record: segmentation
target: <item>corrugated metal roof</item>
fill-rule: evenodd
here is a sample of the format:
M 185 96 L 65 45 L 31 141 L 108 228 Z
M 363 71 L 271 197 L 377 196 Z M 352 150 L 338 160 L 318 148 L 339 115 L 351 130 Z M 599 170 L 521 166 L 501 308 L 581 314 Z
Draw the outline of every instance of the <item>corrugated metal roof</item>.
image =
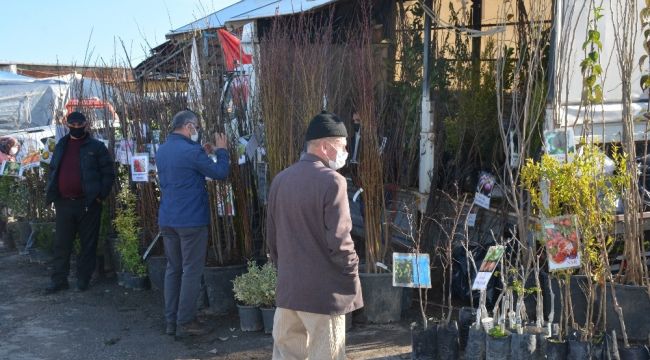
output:
M 227 23 L 239 22 L 243 21 L 276 16 L 289 15 L 307 11 L 336 2 L 338 0 L 242 0 L 212 14 L 181 27 L 172 31 L 166 35 L 170 36 L 193 31 L 208 29 L 225 27 Z
M 224 22 L 226 23 L 263 18 L 267 18 L 276 16 L 289 15 L 309 11 L 335 2 L 338 0 L 280 0 L 245 12 L 241 14 L 232 17 Z
M 218 28 L 224 28 L 227 20 L 245 13 L 270 4 L 280 2 L 277 0 L 241 0 L 209 15 L 174 30 L 166 35 L 169 36 L 189 32 L 207 29 Z

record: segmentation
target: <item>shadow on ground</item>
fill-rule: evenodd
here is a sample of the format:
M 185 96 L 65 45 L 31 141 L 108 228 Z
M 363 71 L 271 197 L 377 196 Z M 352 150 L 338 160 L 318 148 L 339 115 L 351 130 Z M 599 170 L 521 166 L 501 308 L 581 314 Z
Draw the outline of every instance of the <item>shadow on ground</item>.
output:
M 46 256 L 31 257 L 0 249 L 0 340 L 0 359 L 19 360 L 42 360 L 57 359 L 80 360 L 103 359 L 190 359 L 231 360 L 270 359 L 272 351 L 272 337 L 259 332 L 245 334 L 239 330 L 237 315 L 217 316 L 206 313 L 201 313 L 201 319 L 212 328 L 211 334 L 178 342 L 163 333 L 162 296 L 159 291 L 137 291 L 127 290 L 117 285 L 115 280 L 108 280 L 98 283 L 85 292 L 66 291 L 52 295 L 42 295 L 42 290 L 49 282 Z M 369 359 L 410 359 L 410 334 L 406 323 L 386 325 L 356 325 L 347 335 L 347 357 L 352 360 Z

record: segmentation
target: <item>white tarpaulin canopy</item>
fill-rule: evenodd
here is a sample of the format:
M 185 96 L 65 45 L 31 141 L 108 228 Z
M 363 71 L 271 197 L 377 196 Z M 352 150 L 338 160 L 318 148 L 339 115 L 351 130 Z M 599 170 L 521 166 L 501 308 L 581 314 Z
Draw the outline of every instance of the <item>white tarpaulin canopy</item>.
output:
M 6 72 L 0 71 L 0 135 L 13 133 L 27 129 L 52 125 L 57 114 L 64 114 L 66 104 L 69 99 L 82 97 L 84 98 L 101 97 L 102 87 L 98 81 L 91 79 L 85 79 L 76 73 L 52 78 L 38 79 Z M 110 97 L 110 87 L 108 93 Z
M 0 134 L 7 133 L 29 128 L 49 125 L 52 121 L 56 109 L 60 107 L 68 89 L 68 85 L 64 81 L 49 79 L 42 80 L 5 72 L 0 72 Z

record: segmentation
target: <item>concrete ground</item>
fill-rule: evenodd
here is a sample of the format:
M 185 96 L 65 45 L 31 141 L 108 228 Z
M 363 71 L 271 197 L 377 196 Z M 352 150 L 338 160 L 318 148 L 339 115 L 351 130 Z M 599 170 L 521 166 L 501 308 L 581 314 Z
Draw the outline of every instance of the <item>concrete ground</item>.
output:
M 259 332 L 245 333 L 240 332 L 237 316 L 217 316 L 203 315 L 202 319 L 213 328 L 210 334 L 178 342 L 163 333 L 162 296 L 158 291 L 132 291 L 118 286 L 115 280 L 106 280 L 81 293 L 70 290 L 51 295 L 42 295 L 42 290 L 49 282 L 47 265 L 42 259 L 33 259 L 0 248 L 0 359 L 15 360 L 33 360 L 62 359 L 75 360 L 114 359 L 271 359 L 272 337 Z M 406 321 L 398 324 L 384 325 L 356 325 L 347 335 L 347 353 L 349 359 L 409 359 L 411 350 L 409 326 Z

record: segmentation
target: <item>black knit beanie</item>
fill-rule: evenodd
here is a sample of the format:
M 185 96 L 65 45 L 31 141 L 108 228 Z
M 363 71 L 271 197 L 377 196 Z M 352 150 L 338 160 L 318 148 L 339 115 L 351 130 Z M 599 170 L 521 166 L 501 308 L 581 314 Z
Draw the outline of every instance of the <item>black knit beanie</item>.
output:
M 86 119 L 84 115 L 80 112 L 74 111 L 76 112 L 73 112 L 68 115 L 66 120 L 68 124 L 72 123 L 76 123 L 81 124 L 86 122 Z
M 346 137 L 348 136 L 346 128 L 344 123 L 336 114 L 325 111 L 323 111 L 312 119 L 308 126 L 305 137 L 305 141 L 328 137 Z

